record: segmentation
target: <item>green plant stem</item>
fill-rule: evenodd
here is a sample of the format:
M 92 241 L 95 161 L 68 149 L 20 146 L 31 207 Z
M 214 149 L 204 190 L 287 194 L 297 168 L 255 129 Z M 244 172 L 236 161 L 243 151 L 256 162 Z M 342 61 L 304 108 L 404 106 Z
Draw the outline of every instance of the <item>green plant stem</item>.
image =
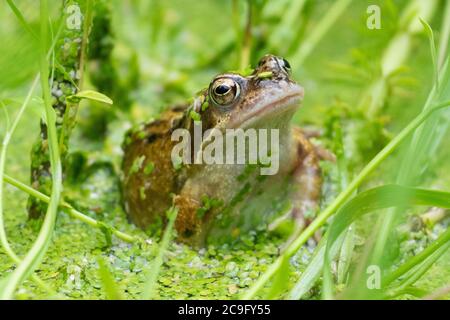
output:
M 61 200 L 60 206 L 64 211 L 74 218 L 83 222 L 91 226 L 96 228 L 100 228 L 105 225 L 103 222 L 100 222 L 95 219 L 88 216 L 79 211 L 74 208 L 69 204 Z M 4 181 L 13 186 L 46 203 L 50 203 L 50 197 L 11 177 L 5 174 L 4 177 Z M 138 240 L 133 236 L 120 231 L 113 227 L 108 225 L 106 225 L 110 231 L 120 239 L 124 241 L 132 243 Z
M 385 277 L 383 283 L 383 287 L 387 286 L 400 277 L 422 262 L 428 257 L 443 246 L 450 241 L 450 228 L 447 229 L 441 236 L 425 249 L 417 255 L 413 257 L 393 272 L 389 275 Z
M 80 83 L 79 90 L 83 84 L 84 72 L 84 66 L 86 62 L 86 53 L 89 39 L 89 35 L 92 24 L 93 18 L 93 12 L 94 0 L 86 0 L 86 5 L 85 14 L 83 20 L 83 27 L 82 41 L 80 50 L 79 67 L 80 72 L 79 85 Z
M 293 65 L 295 64 L 297 67 L 303 65 L 305 60 L 311 53 L 319 41 L 323 38 L 326 33 L 330 28 L 346 9 L 352 0 L 339 0 L 334 2 L 332 6 L 322 18 L 318 24 L 314 28 L 310 34 L 301 45 L 296 53 L 292 56 Z
M 14 252 L 11 247 L 7 239 L 4 223 L 3 214 L 3 180 L 5 168 L 6 156 L 9 143 L 16 128 L 26 108 L 39 81 L 39 76 L 36 76 L 28 93 L 24 101 L 19 110 L 17 115 L 10 128 L 8 128 L 4 138 L 2 142 L 2 147 L 0 153 L 0 240 L 6 252 L 15 262 L 20 261 L 18 257 Z
M 38 36 L 36 34 L 30 26 L 26 21 L 19 9 L 17 7 L 12 0 L 6 0 L 11 9 L 16 16 L 19 22 L 22 26 L 35 40 L 39 40 Z
M 11 126 L 7 125 L 7 131 L 2 142 L 2 147 L 0 155 L 0 241 L 5 251 L 12 260 L 16 263 L 20 263 L 20 259 L 11 247 L 7 238 L 4 224 L 3 209 L 3 186 L 4 174 L 7 150 L 12 137 L 30 101 L 39 81 L 39 72 L 35 77 L 29 90 Z M 11 8 L 27 31 L 32 33 L 33 37 L 37 37 L 32 31 L 17 8 L 12 1 L 7 1 Z M 56 295 L 55 291 L 36 275 L 32 273 L 31 278 L 38 286 L 54 295 Z M 61 26 L 60 26 L 56 35 L 47 54 L 47 58 L 49 58 L 52 51 L 61 32 Z
M 241 66 L 241 62 L 242 42 L 242 34 L 240 24 L 240 23 L 239 0 L 232 0 L 232 22 L 235 35 L 236 51 L 237 52 L 236 59 L 236 63 L 238 70 Z
M 293 256 L 300 248 L 314 233 L 317 229 L 324 225 L 330 216 L 334 214 L 337 210 L 357 189 L 366 178 L 418 127 L 435 111 L 445 107 L 450 106 L 450 100 L 438 105 L 433 108 L 422 112 L 415 118 L 393 139 L 372 159 L 352 181 L 345 190 L 343 190 L 331 204 L 323 211 L 318 216 L 299 236 L 286 250 L 284 254 L 278 258 L 244 295 L 244 299 L 252 299 L 256 294 L 264 285 L 268 281 L 269 281 L 280 266 L 285 256 Z
M 381 72 L 368 86 L 359 104 L 360 108 L 367 114 L 367 118 L 371 121 L 379 116 L 382 109 L 386 104 L 391 85 L 389 79 L 395 74 L 408 58 L 411 52 L 411 43 L 417 33 L 424 29 L 418 22 L 420 18 L 431 20 L 435 11 L 437 1 L 433 0 L 426 2 L 421 2 L 417 0 L 412 1 L 403 9 L 398 30 L 389 42 L 382 54 L 380 65 Z M 379 264 L 381 258 L 394 220 L 399 214 L 402 208 L 398 207 L 389 210 L 387 214 L 379 216 L 379 221 L 376 228 L 377 239 L 372 250 L 370 259 L 372 264 Z M 411 174 L 402 174 L 410 171 L 407 169 L 408 164 L 404 163 L 400 168 L 400 174 L 409 178 Z M 436 85 L 432 90 L 426 103 L 424 109 L 431 105 L 431 99 L 436 91 Z M 403 184 L 407 184 L 407 180 L 399 178 L 396 183 Z M 416 137 L 423 129 L 425 126 L 415 132 Z M 433 121 L 429 121 L 428 125 Z
M 43 93 L 47 123 L 47 130 L 52 178 L 52 190 L 50 200 L 42 227 L 35 241 L 30 249 L 14 271 L 9 277 L 2 292 L 0 293 L 0 297 L 4 299 L 11 299 L 16 289 L 34 270 L 41 262 L 50 244 L 53 231 L 56 219 L 62 184 L 62 171 L 58 146 L 58 140 L 55 123 L 53 117 L 50 99 L 50 93 L 48 79 L 49 72 L 48 67 L 46 42 L 47 44 L 47 32 L 48 4 L 46 0 L 41 0 L 40 5 L 40 34 L 41 38 L 40 55 L 40 80 Z
M 337 164 L 339 179 L 339 191 L 344 190 L 348 185 L 349 175 L 348 165 L 344 148 L 342 126 L 342 122 L 340 116 L 337 120 L 337 125 L 334 126 L 335 142 L 336 147 L 334 151 L 337 158 Z M 337 282 L 343 284 L 346 280 L 346 276 L 348 272 L 350 265 L 354 247 L 355 230 L 353 225 L 351 225 L 346 232 L 340 251 L 337 267 Z
M 152 262 L 142 296 L 142 299 L 147 300 L 153 298 L 156 287 L 158 274 L 159 274 L 163 261 L 166 252 L 172 236 L 175 221 L 179 210 L 173 207 L 168 210 L 168 222 L 164 232 L 164 234 L 159 246 L 157 256 Z
M 326 245 L 328 234 L 326 233 L 322 238 L 318 244 L 310 261 L 307 267 L 301 275 L 299 280 L 291 292 L 289 298 L 290 299 L 298 300 L 303 298 L 306 293 L 310 290 L 317 281 L 323 271 L 323 264 L 325 253 Z M 330 256 L 333 260 L 337 256 L 343 244 L 344 240 L 344 234 L 342 234 L 332 245 L 330 252 Z
M 83 13 L 83 19 L 80 28 L 72 28 L 64 27 L 62 31 L 62 36 L 58 41 L 53 52 L 55 62 L 52 67 L 52 72 L 49 78 L 53 89 L 61 90 L 62 95 L 51 100 L 52 114 L 58 121 L 55 122 L 56 132 L 59 144 L 59 156 L 61 160 L 62 171 L 64 170 L 65 162 L 68 153 L 70 136 L 75 125 L 78 107 L 78 102 L 69 101 L 67 97 L 76 93 L 80 90 L 83 73 L 84 64 L 83 60 L 85 56 L 83 52 L 86 47 L 88 33 L 92 18 L 92 0 L 63 0 L 62 14 L 61 20 L 65 22 L 69 14 L 66 9 L 69 5 L 77 5 Z M 33 146 L 31 156 L 31 184 L 37 189 L 49 195 L 52 183 L 51 163 L 46 132 L 46 122 L 41 120 L 41 132 L 36 142 Z M 47 207 L 33 198 L 29 198 L 28 205 L 29 218 L 41 218 Z
M 436 116 L 434 119 L 430 119 L 426 125 L 417 130 L 414 134 L 408 147 L 409 148 L 405 157 L 403 157 L 397 179 L 397 184 L 411 184 L 416 177 L 420 165 L 422 165 L 426 155 L 433 153 L 432 144 L 437 142 L 435 138 L 431 135 L 436 130 L 438 123 Z M 396 208 L 388 211 L 385 215 L 379 217 L 383 223 L 383 228 L 380 228 L 377 237 L 377 241 L 373 250 L 373 256 L 372 263 L 379 264 L 383 255 L 383 251 L 388 239 L 389 235 L 392 230 L 395 220 L 402 208 Z M 433 107 L 433 101 L 445 99 L 448 96 L 443 96 L 438 87 L 438 83 L 435 83 L 429 94 L 426 102 L 423 108 L 422 113 L 426 112 Z M 439 83 L 444 85 L 448 82 L 449 66 L 447 61 L 439 72 Z M 437 140 L 442 139 L 441 135 Z
M 445 13 L 443 19 L 441 30 L 441 33 L 439 43 L 438 64 L 438 68 L 441 69 L 444 65 L 445 60 L 447 56 L 448 43 L 450 36 L 450 1 L 446 1 Z
M 253 6 L 252 1 L 248 0 L 247 1 L 247 13 L 245 31 L 244 29 L 242 48 L 240 62 L 240 69 L 243 70 L 247 67 L 249 66 L 250 62 L 251 44 L 252 36 L 252 16 Z
M 21 106 L 17 115 L 11 126 L 8 129 L 2 142 L 2 147 L 0 153 L 0 241 L 6 253 L 16 264 L 20 263 L 20 259 L 11 247 L 6 235 L 3 216 L 3 182 L 5 165 L 6 159 L 7 149 L 13 134 L 26 108 L 39 81 L 39 75 L 37 75 L 34 80 L 30 89 L 22 105 Z M 33 274 L 32 279 L 37 285 L 46 291 L 52 294 L 55 294 L 54 290 L 49 287 L 44 281 L 40 279 L 37 275 Z
M 395 74 L 408 58 L 411 53 L 412 43 L 414 38 L 418 32 L 423 30 L 418 22 L 419 18 L 427 20 L 431 20 L 433 16 L 437 2 L 436 0 L 430 0 L 426 2 L 419 2 L 422 0 L 415 0 L 409 2 L 407 6 L 403 9 L 398 30 L 388 43 L 382 54 L 380 65 L 381 73 L 371 81 L 359 103 L 359 107 L 365 111 L 369 119 L 375 119 L 386 104 L 391 85 L 389 79 Z
M 322 226 L 326 221 L 357 189 L 367 176 L 369 176 L 403 141 L 435 111 L 442 108 L 450 105 L 450 100 L 428 111 L 423 112 L 414 119 L 387 145 L 373 158 L 351 182 L 346 189 L 341 192 L 338 196 L 305 230 L 299 237 L 286 251 L 286 254 L 292 256 L 320 226 Z
M 446 295 L 450 293 L 450 285 L 445 285 L 445 286 L 440 288 L 433 292 L 423 297 L 423 300 L 435 300 L 445 296 Z
M 400 290 L 396 291 L 391 294 L 386 295 L 384 298 L 388 299 L 393 300 L 398 297 L 402 295 L 411 295 L 419 299 L 427 294 L 428 293 L 424 290 L 418 288 L 412 287 L 408 287 L 410 288 L 405 288 L 404 290 Z
M 3 180 L 5 169 L 6 155 L 9 143 L 16 128 L 27 106 L 31 99 L 32 94 L 36 87 L 39 82 L 39 76 L 40 75 L 36 76 L 26 97 L 22 105 L 19 110 L 18 114 L 13 122 L 11 127 L 7 131 L 4 138 L 2 143 L 2 147 L 0 155 L 0 241 L 7 255 L 16 263 L 20 263 L 20 259 L 11 247 L 11 246 L 6 235 L 3 217 Z M 54 294 L 54 290 L 52 289 L 43 281 L 37 276 L 33 274 L 32 276 L 32 280 L 43 289 L 53 294 Z
M 437 89 L 438 92 L 439 90 L 439 68 L 437 60 L 437 53 L 433 31 L 428 23 L 424 20 L 420 18 L 420 20 L 428 36 L 429 40 L 430 49 L 432 64 L 433 64 L 434 78 L 435 85 Z
M 411 286 L 419 280 L 431 267 L 445 252 L 447 252 L 450 247 L 450 243 L 448 242 L 443 246 L 442 246 L 435 251 L 429 256 L 425 258 L 425 261 L 416 267 L 412 269 L 414 273 L 406 279 L 401 281 L 400 288 L 406 288 Z
M 98 273 L 101 280 L 106 297 L 109 300 L 122 300 L 123 297 L 114 278 L 109 269 L 107 261 L 103 257 L 99 256 L 97 259 L 98 267 L 99 265 Z
M 279 22 L 268 36 L 268 41 L 270 48 L 274 50 L 278 50 L 281 48 L 286 47 L 286 41 L 289 41 L 285 34 L 287 30 L 292 30 L 300 25 L 301 17 L 306 0 L 297 0 L 292 3 L 292 5 L 288 5 Z

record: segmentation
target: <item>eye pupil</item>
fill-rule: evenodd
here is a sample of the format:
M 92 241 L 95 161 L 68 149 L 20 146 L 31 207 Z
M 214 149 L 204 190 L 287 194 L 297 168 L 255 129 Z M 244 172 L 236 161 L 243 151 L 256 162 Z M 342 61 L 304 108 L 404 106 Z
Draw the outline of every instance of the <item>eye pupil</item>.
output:
M 210 96 L 214 102 L 218 105 L 223 106 L 228 106 L 239 96 L 240 92 L 240 88 L 239 84 L 235 80 L 230 77 L 219 77 L 214 80 L 210 87 Z
M 283 58 L 282 61 L 283 59 L 284 67 L 289 70 L 291 69 L 291 65 L 290 64 L 287 60 Z
M 219 95 L 222 95 L 228 93 L 230 90 L 231 89 L 230 86 L 223 84 L 220 85 L 215 88 L 215 93 Z

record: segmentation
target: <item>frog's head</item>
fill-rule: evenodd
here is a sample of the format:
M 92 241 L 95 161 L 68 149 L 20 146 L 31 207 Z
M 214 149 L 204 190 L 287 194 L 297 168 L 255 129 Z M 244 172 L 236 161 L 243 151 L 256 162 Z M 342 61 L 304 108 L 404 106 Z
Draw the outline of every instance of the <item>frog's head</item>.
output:
M 221 74 L 214 78 L 205 94 L 208 98 L 208 108 L 202 112 L 202 121 L 207 121 L 207 127 L 226 128 L 276 127 L 280 127 L 288 123 L 299 106 L 304 94 L 303 88 L 294 82 L 290 77 L 290 65 L 285 59 L 270 55 L 265 55 L 259 62 L 253 73 L 249 77 L 234 73 Z

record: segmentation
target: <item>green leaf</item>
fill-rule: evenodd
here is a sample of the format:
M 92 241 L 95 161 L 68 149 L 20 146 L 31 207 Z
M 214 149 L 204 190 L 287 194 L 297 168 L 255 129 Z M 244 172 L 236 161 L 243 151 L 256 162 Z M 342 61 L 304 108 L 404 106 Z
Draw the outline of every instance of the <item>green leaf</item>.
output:
M 286 290 L 286 286 L 288 285 L 289 281 L 289 260 L 286 256 L 286 258 L 284 258 L 281 264 L 280 268 L 275 277 L 271 286 L 269 293 L 268 293 L 266 298 L 269 299 L 274 299 L 276 298 L 282 293 Z
M 45 107 L 44 102 L 42 98 L 38 96 L 36 96 L 31 99 L 30 108 L 29 110 L 35 114 L 38 118 L 46 120 L 45 119 Z
M 108 247 L 111 247 L 112 245 L 112 227 L 100 221 L 98 223 L 100 229 L 104 235 Z
M 0 297 L 2 300 L 3 298 L 1 293 L 4 292 L 5 289 L 10 277 L 10 275 L 7 275 L 2 278 L 0 278 Z
M 163 261 L 171 240 L 173 236 L 174 226 L 175 221 L 178 214 L 178 209 L 175 207 L 171 207 L 166 213 L 168 220 L 162 239 L 159 244 L 159 247 L 155 258 L 150 265 L 147 272 L 147 278 L 144 287 L 142 295 L 142 299 L 147 300 L 151 299 L 154 295 L 157 288 L 157 281 Z
M 66 98 L 70 101 L 79 101 L 83 99 L 87 99 L 93 101 L 101 102 L 106 104 L 111 105 L 113 104 L 113 100 L 107 96 L 103 94 L 96 91 L 90 90 L 84 90 L 68 97 Z
M 50 161 L 52 180 L 52 188 L 50 200 L 45 217 L 38 235 L 28 251 L 24 256 L 21 262 L 17 264 L 16 268 L 9 276 L 8 280 L 0 292 L 0 299 L 11 299 L 16 289 L 27 277 L 31 275 L 41 262 L 50 245 L 53 232 L 56 220 L 58 206 L 61 194 L 62 178 L 62 173 L 60 157 L 57 138 L 57 131 L 52 119 L 47 119 L 48 123 L 47 129 L 49 146 Z M 53 117 L 50 96 L 50 90 L 48 80 L 49 74 L 48 70 L 47 51 L 46 44 L 47 44 L 48 2 L 45 0 L 40 0 L 40 26 L 41 32 L 40 37 L 41 41 L 39 61 L 40 61 L 40 80 L 48 118 Z
M 441 191 L 429 190 L 396 185 L 383 185 L 360 193 L 342 207 L 337 213 L 328 231 L 328 239 L 325 253 L 324 276 L 324 282 L 331 282 L 331 273 L 330 268 L 331 256 L 330 252 L 333 244 L 345 229 L 349 227 L 354 221 L 364 215 L 376 210 L 397 206 L 408 206 L 412 205 L 433 206 L 444 208 L 450 208 L 450 193 Z M 324 283 L 325 286 L 329 287 L 331 283 Z
M 3 101 L 0 100 L 0 107 L 3 111 L 5 116 L 6 126 L 6 131 L 9 131 L 10 127 L 10 119 L 8 111 L 6 106 Z
M 430 45 L 431 55 L 433 66 L 436 87 L 439 88 L 439 72 L 437 60 L 437 51 L 435 43 L 433 30 L 427 22 L 421 18 L 419 18 L 427 34 L 429 41 Z
M 339 254 L 339 258 L 337 268 L 337 278 L 338 284 L 345 284 L 348 272 L 350 266 L 355 245 L 355 226 L 350 226 L 345 234 L 344 240 Z
M 440 235 L 435 241 L 418 254 L 412 257 L 398 268 L 383 278 L 383 283 L 385 287 L 392 283 L 394 281 L 403 278 L 400 282 L 400 287 L 411 285 L 421 277 L 442 254 L 446 252 L 450 244 L 450 228 L 446 228 L 448 229 Z
M 311 259 L 308 264 L 307 268 L 305 270 L 301 275 L 297 283 L 290 293 L 289 299 L 298 300 L 303 298 L 314 285 L 320 277 L 323 267 L 325 251 L 327 240 L 327 235 L 326 233 L 317 246 Z M 332 244 L 331 255 L 332 260 L 338 253 L 344 239 L 344 233 Z
M 12 0 L 6 0 L 11 9 L 16 16 L 16 17 L 21 25 L 34 39 L 38 39 L 38 37 L 36 34 L 25 19 L 21 12 L 17 7 Z
M 398 289 L 394 290 L 402 290 L 408 287 L 413 284 L 423 276 L 430 268 L 443 254 L 447 252 L 450 247 L 450 241 L 446 241 L 445 244 L 441 246 L 435 251 L 426 257 L 423 262 L 419 264 L 414 267 L 408 272 L 402 275 L 400 282 L 398 285 Z
M 107 265 L 107 262 L 100 255 L 97 259 L 97 260 L 99 267 L 98 271 L 103 287 L 107 299 L 112 300 L 119 300 L 123 298 L 116 283 L 116 282 Z

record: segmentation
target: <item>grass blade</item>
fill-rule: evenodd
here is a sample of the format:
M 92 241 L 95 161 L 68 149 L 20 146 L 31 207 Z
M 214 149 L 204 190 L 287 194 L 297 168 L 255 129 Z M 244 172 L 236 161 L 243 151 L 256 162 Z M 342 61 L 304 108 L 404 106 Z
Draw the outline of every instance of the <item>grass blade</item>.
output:
M 323 269 L 324 257 L 325 253 L 327 234 L 321 240 L 319 244 L 315 250 L 314 254 L 309 263 L 306 269 L 302 274 L 295 287 L 291 290 L 290 295 L 290 299 L 298 300 L 303 298 L 310 289 L 312 288 L 319 278 Z M 330 255 L 332 259 L 337 255 L 344 239 L 342 234 L 332 245 L 330 252 Z
M 26 21 L 21 12 L 12 0 L 6 0 L 11 9 L 16 16 L 19 22 L 22 26 L 34 39 L 38 40 L 38 37 L 34 31 Z
M 152 299 L 156 290 L 157 280 L 163 261 L 166 252 L 172 237 L 173 230 L 175 221 L 179 210 L 173 207 L 167 211 L 168 222 L 162 239 L 159 246 L 158 251 L 156 258 L 152 261 L 146 283 L 144 289 L 142 297 L 145 300 Z
M 40 55 L 40 77 L 46 110 L 47 126 L 52 177 L 52 189 L 50 202 L 45 217 L 43 224 L 37 238 L 24 258 L 9 278 L 0 294 L 0 298 L 5 299 L 11 299 L 16 289 L 34 270 L 42 260 L 50 244 L 53 231 L 56 219 L 62 186 L 62 171 L 58 146 L 58 136 L 57 138 L 55 123 L 50 120 L 53 112 L 50 101 L 50 92 L 48 80 L 49 70 L 46 54 L 47 50 L 46 45 L 47 34 L 48 4 L 46 0 L 41 0 L 40 13 L 41 46 Z
M 359 194 L 347 203 L 337 212 L 334 220 L 329 229 L 329 233 L 327 241 L 327 247 L 325 253 L 324 276 L 324 286 L 332 287 L 331 280 L 330 261 L 331 263 L 330 251 L 332 243 L 336 241 L 340 234 L 358 218 L 373 211 L 390 207 L 397 206 L 422 205 L 446 208 L 450 208 L 450 193 L 446 192 L 413 188 L 396 185 L 386 185 L 368 190 Z
M 450 228 L 446 228 L 448 229 L 436 240 L 429 246 L 420 253 L 409 260 L 396 270 L 389 275 L 385 277 L 383 282 L 385 286 L 390 284 L 397 279 L 408 272 L 426 259 L 430 256 L 436 251 L 447 244 L 450 240 Z
M 448 43 L 450 36 L 450 3 L 448 0 L 446 3 L 445 11 L 442 24 L 440 35 L 439 45 L 438 64 L 438 68 L 442 68 L 447 57 L 448 47 Z
M 292 243 L 286 250 L 284 254 L 290 257 L 295 254 L 304 243 L 329 219 L 351 196 L 354 192 L 361 184 L 389 155 L 393 153 L 404 140 L 408 137 L 426 120 L 436 111 L 446 107 L 450 106 L 449 100 L 421 113 L 414 119 L 371 160 L 351 182 L 346 189 L 342 191 L 330 205 L 323 211 L 316 218 Z M 243 299 L 251 299 L 271 278 L 279 268 L 283 257 L 279 257 L 244 295 Z
M 69 204 L 63 201 L 61 201 L 60 205 L 61 209 L 74 218 L 83 222 L 93 227 L 98 228 L 107 228 L 109 231 L 120 239 L 127 242 L 132 243 L 138 240 L 138 238 L 120 231 L 114 227 L 102 222 L 82 213 L 74 208 Z M 48 204 L 50 201 L 50 197 L 40 192 L 17 180 L 5 174 L 4 177 L 4 181 L 22 191 L 26 192 L 31 196 L 36 198 Z
M 334 2 L 334 3 L 326 13 L 315 27 L 310 34 L 304 41 L 299 48 L 294 54 L 291 59 L 295 65 L 300 66 L 302 65 L 306 58 L 310 55 L 317 44 L 350 4 L 352 0 L 339 0 Z
M 274 299 L 276 298 L 283 292 L 287 282 L 289 282 L 289 268 L 290 264 L 289 263 L 289 259 L 285 258 L 282 262 L 280 269 L 276 276 L 275 276 L 271 287 L 269 292 L 265 298 L 271 300 L 269 299 Z
M 412 285 L 422 277 L 430 268 L 450 247 L 450 242 L 446 242 L 446 243 L 431 254 L 420 264 L 415 267 L 411 270 L 411 274 L 400 282 L 401 283 L 397 286 L 401 289 L 399 290 L 404 289 Z
M 431 55 L 431 57 L 433 65 L 434 74 L 436 87 L 439 88 L 439 68 L 437 60 L 437 52 L 434 38 L 434 34 L 433 31 L 428 23 L 424 20 L 420 18 L 420 22 L 421 22 L 426 32 L 429 39 Z
M 102 257 L 98 257 L 97 261 L 99 266 L 98 272 L 103 286 L 104 291 L 106 295 L 106 298 L 110 300 L 119 300 L 123 299 L 122 294 L 121 294 L 117 285 L 114 278 L 109 269 L 106 261 Z
M 397 184 L 408 185 L 416 184 L 420 178 L 420 174 L 427 165 L 429 159 L 429 155 L 434 154 L 436 150 L 443 138 L 448 126 L 448 121 L 440 121 L 447 115 L 448 118 L 448 111 L 443 111 L 432 114 L 427 122 L 415 132 L 406 152 L 402 157 L 401 163 L 397 177 Z M 434 103 L 438 103 L 450 99 L 450 70 L 448 58 L 439 75 L 440 89 L 435 85 L 431 90 L 426 101 L 422 112 L 427 112 L 433 108 Z M 383 249 L 395 222 L 395 217 L 399 215 L 393 209 L 379 218 L 383 220 L 383 227 L 378 233 L 377 241 L 373 253 L 374 260 L 377 265 L 383 256 Z

